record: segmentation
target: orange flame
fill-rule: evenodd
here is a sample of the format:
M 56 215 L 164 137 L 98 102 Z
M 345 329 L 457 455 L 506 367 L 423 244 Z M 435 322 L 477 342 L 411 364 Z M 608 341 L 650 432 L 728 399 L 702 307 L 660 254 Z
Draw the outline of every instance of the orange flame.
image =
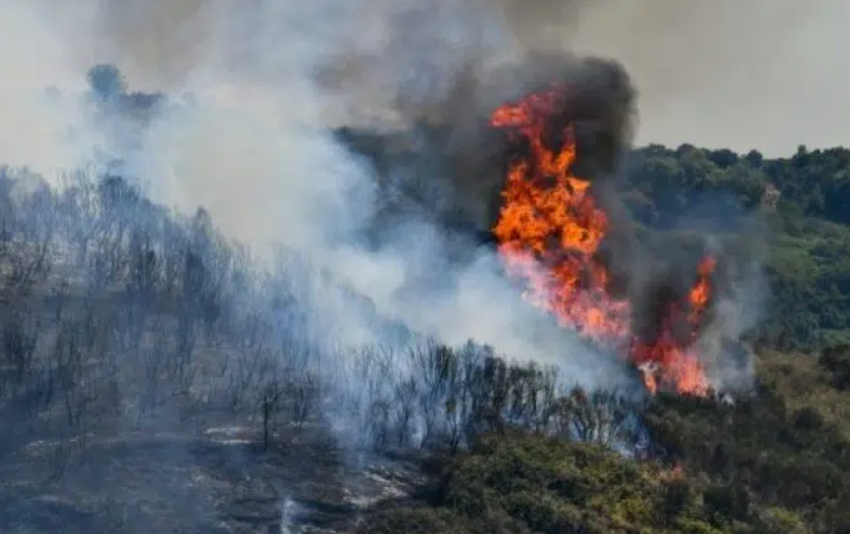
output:
M 551 115 L 563 105 L 565 93 L 560 86 L 499 107 L 491 116 L 491 126 L 509 129 L 527 147 L 509 165 L 499 220 L 493 230 L 508 272 L 526 281 L 527 289 L 523 295 L 535 305 L 553 314 L 562 326 L 570 327 L 591 340 L 617 348 L 642 372 L 645 385 L 651 393 L 666 389 L 685 394 L 704 395 L 708 390 L 708 380 L 692 346 L 711 297 L 711 278 L 715 265 L 714 258 L 706 257 L 699 265 L 697 279 L 689 293 L 685 306 L 670 306 L 659 336 L 651 342 L 638 339 L 632 332 L 629 301 L 611 297 L 608 290 L 610 280 L 609 271 L 595 257 L 609 228 L 608 216 L 595 204 L 589 181 L 574 176 L 571 171 L 577 156 L 573 127 L 568 126 L 559 132 L 559 147 L 556 151 L 549 147 Z M 673 334 L 673 326 L 683 317 L 687 322 L 692 336 L 684 343 Z

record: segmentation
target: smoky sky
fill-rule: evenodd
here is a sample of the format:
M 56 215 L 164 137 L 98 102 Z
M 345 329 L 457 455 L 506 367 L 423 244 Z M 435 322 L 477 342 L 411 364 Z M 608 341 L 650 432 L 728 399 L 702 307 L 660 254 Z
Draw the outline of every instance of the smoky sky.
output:
M 623 63 L 640 91 L 640 123 L 637 142 L 687 143 L 744 150 L 756 148 L 770 155 L 787 154 L 801 144 L 819 148 L 850 143 L 845 117 L 850 113 L 850 84 L 843 53 L 850 45 L 843 23 L 850 17 L 850 4 L 836 0 L 717 0 L 710 2 L 681 2 L 677 0 L 589 0 L 568 2 L 503 0 L 489 3 L 511 18 L 518 39 L 544 40 L 549 44 L 614 58 Z M 54 77 L 68 79 L 71 72 L 82 72 L 95 61 L 116 61 L 136 87 L 177 85 L 209 52 L 208 47 L 225 46 L 220 38 L 222 22 L 214 13 L 229 3 L 215 0 L 84 0 L 70 4 L 53 0 L 30 0 L 26 2 L 2 2 L 0 16 L 12 27 L 3 32 L 6 45 L 0 55 L 11 77 L 33 78 L 46 68 L 55 69 Z M 407 3 L 402 0 L 365 0 L 358 2 L 317 2 L 330 10 L 349 11 L 364 34 L 377 43 L 384 37 L 376 20 L 389 8 Z M 0 97 L 0 107 L 5 111 L 10 104 Z M 253 36 L 254 46 L 259 46 L 263 36 Z M 473 0 L 455 4 L 482 4 Z M 251 6 L 269 3 L 253 0 Z M 227 52 L 238 57 L 239 49 Z
M 637 142 L 687 143 L 787 153 L 802 142 L 811 146 L 841 144 L 844 97 L 850 84 L 840 73 L 838 23 L 849 10 L 835 3 L 776 0 L 685 2 L 678 0 L 571 0 L 435 0 L 427 4 L 413 0 L 315 0 L 311 2 L 196 0 L 52 0 L 0 1 L 0 61 L 8 74 L 0 89 L 0 162 L 48 171 L 85 165 L 93 154 L 115 146 L 105 133 L 73 95 L 85 90 L 85 72 L 95 63 L 117 64 L 132 90 L 162 90 L 176 99 L 189 92 L 195 104 L 170 108 L 155 119 L 140 136 L 136 153 L 121 154 L 131 172 L 145 182 L 152 200 L 190 212 L 203 204 L 228 236 L 255 243 L 285 243 L 326 267 L 373 300 L 380 309 L 455 343 L 470 336 L 531 359 L 551 359 L 571 350 L 576 363 L 582 351 L 555 335 L 544 340 L 534 333 L 538 316 L 515 311 L 516 290 L 490 271 L 495 258 L 483 255 L 472 269 L 447 273 L 457 283 L 439 297 L 427 292 L 404 293 L 416 271 L 445 272 L 445 236 L 416 220 L 399 227 L 393 249 L 380 255 L 365 254 L 337 232 L 360 224 L 374 203 L 369 172 L 326 133 L 333 128 L 363 120 L 390 124 L 413 111 L 417 121 L 441 110 L 493 105 L 492 93 L 470 101 L 459 88 L 480 88 L 501 65 L 539 54 L 608 57 L 622 66 L 637 94 Z M 68 98 L 51 97 L 50 87 Z
M 800 144 L 816 147 L 847 145 L 850 136 L 843 119 L 850 110 L 847 95 L 850 83 L 842 53 L 850 43 L 842 22 L 850 15 L 850 4 L 829 0 L 798 2 L 786 0 L 720 0 L 709 2 L 678 2 L 671 0 L 636 2 L 613 0 L 596 2 L 582 14 L 571 40 L 576 48 L 618 58 L 631 73 L 640 92 L 641 121 L 638 142 L 656 141 L 674 145 L 686 142 L 713 147 L 757 148 L 771 155 L 788 154 Z

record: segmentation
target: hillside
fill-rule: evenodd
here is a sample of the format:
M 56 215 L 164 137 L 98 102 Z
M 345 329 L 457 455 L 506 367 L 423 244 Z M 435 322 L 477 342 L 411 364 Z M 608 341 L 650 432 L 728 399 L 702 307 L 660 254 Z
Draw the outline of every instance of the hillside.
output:
M 778 160 L 684 146 L 672 151 L 655 145 L 633 152 L 623 190 L 644 233 L 679 231 L 684 240 L 706 210 L 727 210 L 730 229 L 745 208 L 767 200 L 773 208 L 763 229 L 770 289 L 766 318 L 746 336 L 757 346 L 757 385 L 751 394 L 728 399 L 658 396 L 648 400 L 627 400 L 615 394 L 560 390 L 554 369 L 506 364 L 491 348 L 472 345 L 453 349 L 421 339 L 415 350 L 387 347 L 334 348 L 304 343 L 327 326 L 311 311 L 311 280 L 324 279 L 322 296 L 357 310 L 370 309 L 368 302 L 289 254 L 273 275 L 259 273 L 239 247 L 220 236 L 204 211 L 185 221 L 146 201 L 120 177 L 81 175 L 62 191 L 48 189 L 27 173 L 6 169 L 0 182 L 0 261 L 3 265 L 0 399 L 4 428 L 0 451 L 3 532 L 192 532 L 335 531 L 436 533 L 461 532 L 679 532 L 686 533 L 850 532 L 850 377 L 850 348 L 841 343 L 850 330 L 843 255 L 850 233 L 842 206 L 842 179 L 850 169 L 850 150 L 806 151 Z M 330 358 L 342 365 L 345 387 L 327 383 L 318 371 Z M 374 311 L 356 314 L 384 324 Z
M 361 532 L 480 533 L 582 532 L 759 533 L 850 533 L 850 423 L 848 379 L 850 371 L 850 350 L 844 341 L 848 333 L 845 259 L 850 230 L 843 205 L 849 198 L 845 183 L 850 169 L 850 150 L 809 151 L 802 146 L 793 157 L 769 160 L 754 151 L 744 155 L 684 145 L 675 150 L 655 145 L 633 151 L 623 191 L 644 232 L 677 232 L 686 243 L 690 231 L 710 226 L 721 235 L 749 224 L 747 209 L 764 203 L 767 219 L 756 235 L 763 240 L 769 293 L 762 322 L 746 335 L 757 347 L 756 389 L 729 402 L 661 395 L 636 409 L 652 444 L 632 460 L 602 447 L 513 432 L 483 436 L 470 451 L 443 463 L 439 483 L 424 498 L 386 503 L 372 511 Z
M 506 316 L 527 329 L 520 344 L 558 332 L 543 354 L 517 361 L 478 341 L 450 344 L 403 321 L 454 306 L 462 300 L 428 308 L 422 298 L 450 298 L 445 286 L 464 282 L 420 267 L 404 317 L 343 281 L 347 266 L 322 264 L 293 247 L 259 262 L 244 245 L 227 238 L 203 206 L 189 218 L 151 202 L 113 160 L 106 170 L 66 173 L 59 188 L 27 169 L 3 168 L 0 174 L 0 411 L 4 425 L 0 445 L 0 531 L 14 533 L 154 532 L 585 533 L 850 533 L 850 352 L 850 264 L 844 260 L 850 233 L 844 202 L 849 198 L 850 150 L 807 151 L 780 160 L 684 145 L 674 150 L 655 145 L 630 151 L 618 181 L 603 183 L 628 210 L 617 221 L 642 249 L 637 257 L 667 256 L 686 273 L 692 259 L 714 246 L 732 258 L 714 278 L 736 306 L 727 307 L 718 369 L 728 390 L 684 389 L 651 395 L 645 369 L 557 326 L 553 316 L 511 307 Z M 385 195 L 367 241 L 375 248 L 415 211 L 439 213 L 444 269 L 491 254 L 499 236 L 457 204 L 482 200 L 477 181 L 457 181 L 469 189 L 449 200 L 428 182 L 434 163 L 450 182 L 484 156 L 448 151 L 446 161 L 430 161 L 452 144 L 439 127 L 425 148 L 398 150 L 386 142 L 405 138 L 345 134 L 354 154 L 368 154 Z M 166 97 L 128 92 L 117 69 L 103 65 L 90 71 L 90 107 L 106 126 L 124 129 L 128 152 Z M 641 320 L 672 301 L 670 271 L 660 271 L 656 295 L 625 320 Z M 595 143 L 592 128 L 581 138 L 613 169 L 616 149 Z M 418 172 L 393 192 L 393 169 L 413 166 Z M 587 367 L 597 373 L 590 391 L 574 385 Z M 481 179 L 488 190 L 502 183 L 497 171 Z M 497 301 L 487 293 L 478 308 L 463 308 L 474 314 Z M 619 275 L 640 271 L 627 261 Z

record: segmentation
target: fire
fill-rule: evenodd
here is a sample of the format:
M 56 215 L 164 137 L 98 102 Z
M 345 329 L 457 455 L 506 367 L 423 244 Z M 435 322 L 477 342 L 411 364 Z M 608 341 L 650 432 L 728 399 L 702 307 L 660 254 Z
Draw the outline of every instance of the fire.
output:
M 617 349 L 642 372 L 645 385 L 652 394 L 662 389 L 684 394 L 704 395 L 708 389 L 708 382 L 693 345 L 711 297 L 711 276 L 715 267 L 715 260 L 709 256 L 700 263 L 695 281 L 685 302 L 670 304 L 658 335 L 652 340 L 641 339 L 632 332 L 630 303 L 610 296 L 610 272 L 597 258 L 597 252 L 609 229 L 609 219 L 593 197 L 590 182 L 572 174 L 577 155 L 574 128 L 570 126 L 551 132 L 552 115 L 565 104 L 563 87 L 554 87 L 497 108 L 491 116 L 491 126 L 508 129 L 524 145 L 520 155 L 510 162 L 503 192 L 503 205 L 494 232 L 508 272 L 526 282 L 525 298 L 555 316 L 561 325 L 572 328 L 593 341 Z M 674 334 L 675 327 L 684 321 L 690 333 L 688 340 Z

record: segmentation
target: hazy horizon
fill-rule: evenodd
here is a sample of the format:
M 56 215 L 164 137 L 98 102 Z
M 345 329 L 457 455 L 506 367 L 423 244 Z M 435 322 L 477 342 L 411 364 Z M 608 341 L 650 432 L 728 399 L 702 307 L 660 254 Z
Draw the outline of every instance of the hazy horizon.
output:
M 800 145 L 816 148 L 850 145 L 850 130 L 844 118 L 850 114 L 850 75 L 844 74 L 842 52 L 850 43 L 842 23 L 850 17 L 850 4 L 829 0 L 815 0 L 805 3 L 783 0 L 722 0 L 699 4 L 668 0 L 576 0 L 555 5 L 551 0 L 527 1 L 499 0 L 521 24 L 522 39 L 542 40 L 573 51 L 614 58 L 623 63 L 639 89 L 639 126 L 636 142 L 640 145 L 655 142 L 675 146 L 685 143 L 744 152 L 754 148 L 770 156 L 789 155 Z M 15 144 L 10 134 L 21 132 L 20 88 L 83 82 L 85 71 L 96 62 L 114 62 L 125 74 L 131 86 L 138 89 L 171 88 L 180 85 L 198 66 L 199 58 L 221 57 L 234 35 L 222 41 L 222 21 L 211 13 L 229 3 L 212 0 L 154 0 L 142 3 L 87 0 L 70 5 L 56 0 L 31 0 L 25 3 L 0 2 L 0 26 L 7 44 L 0 56 L 11 69 L 11 84 L 0 90 L 0 110 L 7 119 L 0 127 L 0 141 Z M 365 0 L 356 6 L 357 23 L 366 27 L 390 5 L 404 5 L 403 0 Z M 354 7 L 328 1 L 315 9 L 343 10 Z M 284 18 L 295 8 L 276 8 Z M 261 37 L 248 33 L 251 47 Z
M 730 148 L 743 152 L 754 148 L 770 156 L 791 155 L 800 144 L 816 149 L 850 145 L 850 127 L 845 119 L 850 113 L 850 71 L 845 70 L 844 50 L 850 49 L 850 37 L 843 22 L 850 19 L 850 3 L 831 0 L 813 0 L 804 3 L 793 0 L 715 0 L 701 3 L 672 0 L 572 0 L 581 6 L 564 16 L 572 17 L 562 34 L 568 46 L 580 53 L 610 57 L 623 63 L 638 89 L 639 126 L 636 144 L 661 143 L 672 147 L 687 143 L 708 148 Z M 531 6 L 535 1 L 520 1 L 520 6 Z M 540 5 L 552 0 L 536 0 Z
M 815 149 L 850 144 L 850 132 L 845 119 L 850 113 L 850 76 L 845 72 L 842 51 L 850 48 L 850 36 L 843 25 L 850 15 L 850 3 L 818 0 L 803 3 L 790 0 L 718 0 L 703 3 L 656 0 L 630 3 L 626 0 L 592 1 L 575 26 L 574 42 L 577 49 L 617 58 L 633 76 L 639 91 L 640 126 L 637 141 L 642 144 L 654 141 L 674 146 L 684 142 L 710 148 L 757 149 L 771 156 L 793 153 L 801 143 Z

